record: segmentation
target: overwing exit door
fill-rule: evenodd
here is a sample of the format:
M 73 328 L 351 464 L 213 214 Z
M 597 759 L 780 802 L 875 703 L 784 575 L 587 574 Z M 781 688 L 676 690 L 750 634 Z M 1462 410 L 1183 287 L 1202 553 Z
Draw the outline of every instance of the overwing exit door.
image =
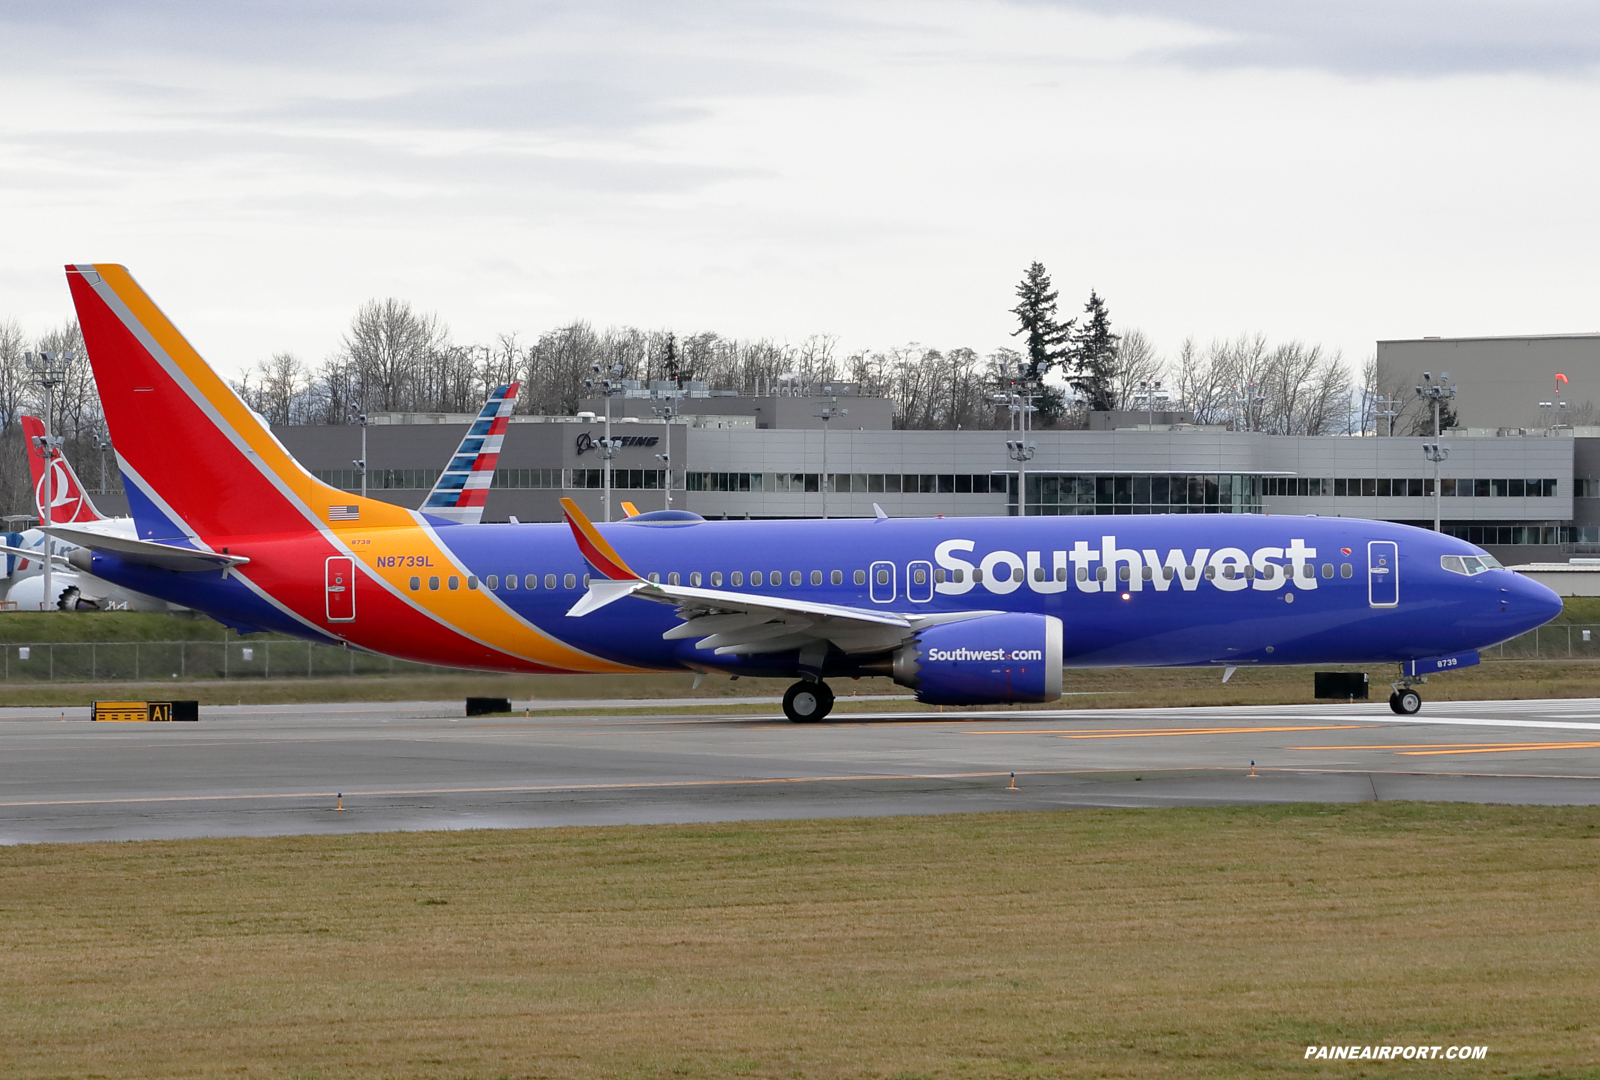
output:
M 354 588 L 355 578 L 353 557 L 335 556 L 326 559 L 325 580 L 326 614 L 329 622 L 353 621 L 355 617 L 355 605 Z
M 1398 571 L 1398 554 L 1397 543 L 1392 541 L 1370 541 L 1368 547 L 1369 570 L 1368 574 L 1369 592 L 1369 604 L 1373 607 L 1397 607 L 1399 590 Z

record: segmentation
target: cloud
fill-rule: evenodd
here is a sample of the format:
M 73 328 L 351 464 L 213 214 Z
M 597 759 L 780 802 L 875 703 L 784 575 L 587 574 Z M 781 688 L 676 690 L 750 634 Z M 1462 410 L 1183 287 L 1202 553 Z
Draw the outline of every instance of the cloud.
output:
M 1305 68 L 1356 76 L 1438 77 L 1442 76 L 1522 74 L 1571 76 L 1593 73 L 1600 64 L 1600 6 L 1584 0 L 1347 0 L 1337 3 L 1299 2 L 1292 0 L 1041 0 L 1046 4 L 1111 15 L 1137 15 L 1168 19 L 1219 32 L 1223 39 L 1159 52 L 1157 57 L 1200 67 Z

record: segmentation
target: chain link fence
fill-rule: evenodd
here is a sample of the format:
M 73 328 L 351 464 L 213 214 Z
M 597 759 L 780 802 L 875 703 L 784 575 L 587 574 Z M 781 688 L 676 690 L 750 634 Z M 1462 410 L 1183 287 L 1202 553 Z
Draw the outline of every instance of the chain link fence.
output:
M 5 645 L 0 674 L 6 682 L 82 682 L 217 679 L 257 679 L 316 678 L 459 673 L 461 669 L 410 662 L 342 648 L 306 642 L 285 640 L 244 643 L 230 642 L 45 643 Z
M 1600 624 L 1572 624 L 1542 627 L 1481 652 L 1485 659 L 1600 659 Z
M 4 645 L 0 676 L 6 682 L 72 682 L 316 678 L 459 673 L 461 669 L 417 663 L 307 642 L 283 640 L 248 643 L 228 642 L 49 643 Z M 1546 626 L 1483 651 L 1484 659 L 1600 659 L 1600 624 Z

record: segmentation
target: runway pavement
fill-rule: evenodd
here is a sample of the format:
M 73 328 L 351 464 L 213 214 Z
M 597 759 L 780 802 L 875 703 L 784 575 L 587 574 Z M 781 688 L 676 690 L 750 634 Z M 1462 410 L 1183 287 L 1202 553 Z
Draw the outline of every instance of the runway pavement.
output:
M 675 713 L 663 703 L 633 703 L 634 714 L 465 718 L 460 702 L 208 707 L 197 724 L 94 724 L 83 709 L 0 709 L 0 843 L 702 821 L 1128 806 L 1413 799 L 1556 804 L 1600 803 L 1600 698 L 1429 704 L 1417 718 L 1397 718 L 1383 703 L 1312 706 L 836 715 L 821 725 L 790 725 L 771 704 L 751 704 L 746 715 Z

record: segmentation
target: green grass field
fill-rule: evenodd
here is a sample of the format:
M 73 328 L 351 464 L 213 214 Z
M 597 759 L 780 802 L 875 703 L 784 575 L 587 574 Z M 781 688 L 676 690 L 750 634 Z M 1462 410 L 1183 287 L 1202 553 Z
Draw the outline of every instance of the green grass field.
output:
M 16 1077 L 778 1077 L 1600 1077 L 1600 810 L 1372 804 L 1241 809 L 1114 810 L 876 820 L 63 845 L 0 849 L 0 1074 Z M 1488 1045 L 1485 1062 L 1315 1063 L 1302 1059 L 1309 1043 Z

